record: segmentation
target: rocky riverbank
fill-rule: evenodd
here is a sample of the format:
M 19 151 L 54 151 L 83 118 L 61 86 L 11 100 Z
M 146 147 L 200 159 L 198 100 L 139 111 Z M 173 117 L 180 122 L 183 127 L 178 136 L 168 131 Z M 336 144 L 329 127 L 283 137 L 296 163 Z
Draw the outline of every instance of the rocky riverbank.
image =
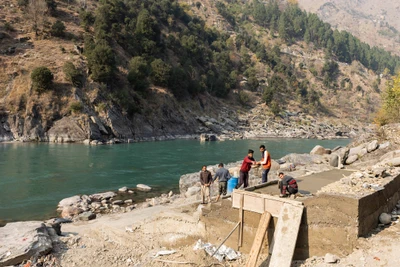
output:
M 21 142 L 34 142 L 69 143 L 73 142 L 94 145 L 124 143 L 131 143 L 143 141 L 160 141 L 178 139 L 197 139 L 201 134 L 215 136 L 215 140 L 248 139 L 273 138 L 308 138 L 319 139 L 352 138 L 372 130 L 356 120 L 332 118 L 324 116 L 314 116 L 295 111 L 283 111 L 277 116 L 271 114 L 268 107 L 262 104 L 245 113 L 240 113 L 223 107 L 217 114 L 199 116 L 192 113 L 185 121 L 181 121 L 174 126 L 169 121 L 159 126 L 165 130 L 157 130 L 147 122 L 141 121 L 144 129 L 128 125 L 124 116 L 117 112 L 111 112 L 105 116 L 88 115 L 64 117 L 50 124 L 46 132 L 37 120 L 31 119 L 26 121 L 16 118 L 10 118 L 0 114 L 0 142 L 16 141 Z
M 20 266 L 87 266 L 88 262 L 79 257 L 89 254 L 96 258 L 97 264 L 104 265 L 106 261 L 109 266 L 129 266 L 137 264 L 145 264 L 142 266 L 158 266 L 149 253 L 144 254 L 140 251 L 152 251 L 153 255 L 167 247 L 178 247 L 185 256 L 170 257 L 179 263 L 179 257 L 196 261 L 209 261 L 211 258 L 198 258 L 199 254 L 193 254 L 192 246 L 198 238 L 204 238 L 206 231 L 200 219 L 203 213 L 202 209 L 197 208 L 200 197 L 199 173 L 181 175 L 179 184 L 180 194 L 171 193 L 147 199 L 140 203 L 135 203 L 135 190 L 150 190 L 144 184 L 134 188 L 123 187 L 113 192 L 74 196 L 60 201 L 59 208 L 62 219 L 54 219 L 44 222 L 10 223 L 0 229 L 0 238 L 6 246 L 0 246 L 0 267 L 9 264 Z M 290 154 L 273 161 L 272 169 L 269 175 L 269 180 L 275 180 L 277 171 L 283 171 L 297 178 L 342 167 L 359 170 L 349 176 L 324 187 L 317 193 L 329 193 L 362 196 L 371 192 L 378 191 L 392 178 L 400 174 L 400 153 L 398 149 L 400 142 L 395 133 L 400 128 L 399 124 L 381 129 L 375 134 L 361 137 L 346 147 L 338 147 L 331 149 L 317 146 L 307 154 Z M 250 175 L 250 185 L 256 185 L 261 181 L 259 168 L 252 168 Z M 233 175 L 237 175 L 241 161 L 225 165 Z M 392 221 L 400 210 L 400 205 L 388 218 Z M 243 259 L 237 261 L 231 266 L 243 266 L 246 254 Z M 215 183 L 210 190 L 214 196 L 217 191 Z M 218 166 L 212 165 L 207 168 L 213 173 Z M 138 238 L 144 239 L 143 244 L 137 243 Z M 356 160 L 350 160 L 354 154 L 358 156 Z M 110 230 L 111 225 L 121 230 Z M 61 224 L 66 230 L 61 231 Z M 67 234 L 75 231 L 78 234 Z M 50 251 L 54 253 L 46 256 Z M 62 237 L 56 235 L 63 233 Z M 98 245 L 92 241 L 97 240 Z M 38 249 L 32 252 L 32 248 Z M 25 251 L 22 255 L 19 251 Z M 17 240 L 12 242 L 6 240 Z

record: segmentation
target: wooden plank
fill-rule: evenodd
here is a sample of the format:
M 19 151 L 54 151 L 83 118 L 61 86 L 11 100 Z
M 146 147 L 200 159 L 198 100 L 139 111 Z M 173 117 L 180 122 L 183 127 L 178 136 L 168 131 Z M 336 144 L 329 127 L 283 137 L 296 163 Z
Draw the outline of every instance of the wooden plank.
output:
M 303 206 L 295 206 L 285 203 L 282 208 L 280 213 L 275 231 L 274 238 L 274 242 L 272 252 L 271 260 L 269 266 L 273 267 L 277 266 L 282 267 L 290 267 L 294 252 L 296 243 L 301 221 L 303 210 Z
M 239 229 L 238 246 L 238 248 L 242 247 L 243 241 L 243 225 L 244 217 L 243 219 L 244 213 L 244 209 L 243 211 L 244 203 L 244 195 L 240 195 L 240 201 L 239 218 L 239 224 L 240 222 Z
M 232 194 L 232 208 L 240 208 L 241 196 L 244 196 L 244 201 L 243 208 L 244 210 L 258 213 L 262 214 L 267 211 L 274 217 L 278 217 L 281 209 L 285 203 L 288 203 L 295 206 L 300 206 L 304 205 L 300 202 L 292 200 L 284 199 L 277 197 L 269 195 L 261 194 L 239 190 L 235 190 Z
M 256 267 L 258 258 L 265 236 L 265 234 L 268 228 L 271 218 L 271 214 L 267 212 L 266 212 L 262 214 L 258 228 L 255 237 L 249 256 L 249 259 L 246 265 L 246 267 Z

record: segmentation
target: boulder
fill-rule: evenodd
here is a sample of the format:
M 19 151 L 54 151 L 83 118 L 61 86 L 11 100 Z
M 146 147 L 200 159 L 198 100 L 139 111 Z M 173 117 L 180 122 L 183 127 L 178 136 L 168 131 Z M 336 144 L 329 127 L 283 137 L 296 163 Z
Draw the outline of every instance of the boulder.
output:
M 201 188 L 197 186 L 193 186 L 193 187 L 188 188 L 185 194 L 185 197 L 189 197 L 194 195 L 199 194 L 199 193 L 201 190 Z
M 114 205 L 120 205 L 124 204 L 124 201 L 122 200 L 116 200 L 111 203 Z
M 386 213 L 382 213 L 379 217 L 379 222 L 382 224 L 390 224 L 391 222 L 391 218 L 392 218 L 390 214 Z
M 362 148 L 364 149 L 361 149 L 358 155 L 359 157 L 363 157 L 364 156 L 368 153 L 367 148 Z
M 329 162 L 330 166 L 334 167 L 338 167 L 339 165 L 338 166 L 339 162 L 339 156 L 336 154 L 332 154 L 329 159 Z
M 61 213 L 61 217 L 64 218 L 71 218 L 83 212 L 84 210 L 80 208 L 73 206 L 66 206 L 68 207 L 64 207 Z
M 349 157 L 353 155 L 358 155 L 360 154 L 362 149 L 365 148 L 365 144 L 361 144 L 363 145 L 360 145 L 356 147 L 350 148 L 349 155 Z
M 52 250 L 52 239 L 47 227 L 43 222 L 35 221 L 29 221 L 25 222 L 21 222 L 9 223 L 5 226 L 0 228 L 0 238 L 1 242 L 0 249 L 0 266 L 18 265 L 25 260 L 29 260 L 33 256 L 38 256 L 45 255 Z
M 367 146 L 367 152 L 370 153 L 376 150 L 379 146 L 378 141 L 376 140 L 374 140 L 370 142 Z
M 128 199 L 123 202 L 126 204 L 132 204 L 133 202 L 133 200 L 132 199 Z
M 96 214 L 92 213 L 94 212 L 88 211 L 86 212 L 84 212 L 78 216 L 78 219 L 83 221 L 87 221 L 92 220 L 96 218 Z
M 152 188 L 150 186 L 142 184 L 138 184 L 137 187 L 138 190 L 143 191 L 150 191 Z
M 324 257 L 324 262 L 327 263 L 335 263 L 339 260 L 337 256 L 330 253 L 327 253 Z
M 76 205 L 81 202 L 81 197 L 78 195 L 70 197 L 69 197 L 61 200 L 58 205 L 59 207 L 63 207 Z
M 345 163 L 349 165 L 353 163 L 358 160 L 358 155 L 352 155 L 347 158 Z
M 379 149 L 385 149 L 389 147 L 390 146 L 390 142 L 387 142 L 383 143 L 379 145 Z
M 333 152 L 334 152 L 342 148 L 342 146 L 337 146 L 330 151 Z
M 121 192 L 127 192 L 128 190 L 129 189 L 125 186 L 126 187 L 119 188 L 118 191 Z
M 327 154 L 327 153 L 325 148 L 319 145 L 316 146 L 311 150 L 310 155 L 322 155 Z
M 389 164 L 391 166 L 397 167 L 400 166 L 400 157 L 395 157 L 397 158 L 390 159 L 386 161 L 388 165 Z
M 117 194 L 113 192 L 110 191 L 110 192 L 99 193 L 91 195 L 89 197 L 94 200 L 100 201 L 105 199 L 109 199 L 116 196 Z

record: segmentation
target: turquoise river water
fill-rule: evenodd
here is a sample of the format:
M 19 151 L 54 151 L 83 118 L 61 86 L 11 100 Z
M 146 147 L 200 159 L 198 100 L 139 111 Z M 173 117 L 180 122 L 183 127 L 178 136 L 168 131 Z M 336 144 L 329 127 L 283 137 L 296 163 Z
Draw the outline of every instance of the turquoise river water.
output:
M 45 219 L 56 215 L 55 211 L 57 204 L 61 199 L 78 194 L 89 194 L 111 190 L 116 190 L 122 186 L 135 187 L 138 183 L 143 183 L 153 187 L 153 192 L 134 195 L 133 199 L 149 197 L 172 190 L 178 192 L 179 177 L 183 174 L 199 171 L 203 164 L 208 165 L 224 162 L 226 163 L 241 160 L 250 148 L 256 151 L 255 157 L 258 161 L 260 157 L 258 150 L 259 144 L 265 144 L 273 159 L 277 159 L 289 153 L 307 153 L 317 144 L 330 148 L 340 145 L 347 145 L 350 140 L 322 140 L 270 139 L 268 140 L 243 140 L 216 142 L 200 142 L 196 140 L 178 140 L 158 142 L 149 142 L 103 146 L 87 146 L 79 144 L 15 143 L 0 143 L 0 222 L 41 219 Z

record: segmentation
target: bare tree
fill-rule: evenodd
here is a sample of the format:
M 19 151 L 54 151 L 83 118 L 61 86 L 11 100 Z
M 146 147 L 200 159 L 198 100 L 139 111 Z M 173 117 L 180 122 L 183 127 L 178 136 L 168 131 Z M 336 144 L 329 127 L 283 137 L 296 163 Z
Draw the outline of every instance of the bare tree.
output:
M 45 15 L 47 11 L 47 5 L 45 0 L 29 0 L 29 5 L 28 9 L 29 19 L 31 20 L 32 28 L 35 32 L 35 35 L 38 36 L 40 28 L 43 27 L 45 19 Z

